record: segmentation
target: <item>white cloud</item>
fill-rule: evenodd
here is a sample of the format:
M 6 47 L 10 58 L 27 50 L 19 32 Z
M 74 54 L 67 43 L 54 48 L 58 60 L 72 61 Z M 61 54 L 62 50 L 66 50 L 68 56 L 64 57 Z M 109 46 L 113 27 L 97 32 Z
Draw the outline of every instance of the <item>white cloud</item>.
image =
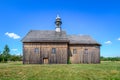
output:
M 13 51 L 18 51 L 18 49 L 10 49 Z
M 105 44 L 112 44 L 112 42 L 110 41 L 106 41 Z
M 15 53 L 15 55 L 21 55 L 21 53 Z
M 117 39 L 120 41 L 120 38 Z
M 11 33 L 7 32 L 4 34 L 11 38 L 15 39 L 19 39 L 20 37 L 20 36 L 14 33 Z

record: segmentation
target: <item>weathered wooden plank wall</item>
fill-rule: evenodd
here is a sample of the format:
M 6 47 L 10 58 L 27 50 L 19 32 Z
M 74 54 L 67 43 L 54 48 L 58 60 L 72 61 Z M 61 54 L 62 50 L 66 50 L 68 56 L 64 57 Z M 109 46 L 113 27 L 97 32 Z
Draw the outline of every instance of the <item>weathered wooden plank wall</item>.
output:
M 44 63 L 44 59 L 43 61 L 44 57 L 46 59 L 48 59 L 48 63 L 51 64 L 66 64 L 68 60 L 69 57 L 72 64 L 73 62 L 74 64 L 77 63 L 100 63 L 100 46 L 96 45 L 87 45 L 69 44 L 69 45 L 66 43 L 24 43 L 23 46 L 23 64 L 34 64 L 32 63 L 36 64 L 34 63 L 38 64 L 42 64 Z M 52 48 L 56 48 L 56 53 L 54 53 L 56 54 L 52 53 Z M 39 50 L 39 52 L 37 53 L 34 52 L 35 48 L 38 48 Z M 73 50 L 74 49 L 76 49 L 76 53 L 74 55 Z
M 36 63 L 43 64 L 44 63 L 43 59 L 46 58 L 48 58 L 48 63 L 53 64 L 58 64 L 56 63 L 62 64 L 66 64 L 67 63 L 68 53 L 68 44 L 66 43 L 24 43 L 23 46 L 23 57 L 24 55 L 23 59 L 23 63 L 26 64 L 31 64 Z M 56 48 L 56 53 L 52 53 L 52 48 Z M 37 53 L 34 52 L 35 48 L 38 48 L 39 52 Z
M 73 44 L 71 45 L 69 45 L 69 50 L 71 51 L 69 51 L 71 55 L 70 58 L 71 63 L 100 63 L 100 46 L 96 45 L 80 45 L 76 44 L 78 45 Z M 75 53 L 77 54 L 73 53 L 73 49 L 76 49 L 77 51 L 77 53 Z M 87 53 L 84 51 L 87 50 Z

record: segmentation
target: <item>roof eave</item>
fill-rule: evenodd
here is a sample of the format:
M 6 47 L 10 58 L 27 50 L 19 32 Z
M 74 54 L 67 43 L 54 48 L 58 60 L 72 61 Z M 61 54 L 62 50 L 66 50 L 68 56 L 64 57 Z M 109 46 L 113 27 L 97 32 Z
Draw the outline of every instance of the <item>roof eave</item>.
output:
M 101 46 L 101 44 L 97 43 L 70 43 L 68 44 L 80 45 L 96 45 Z
M 34 43 L 37 42 L 35 43 L 40 42 L 65 42 L 69 43 L 69 41 L 67 40 L 57 41 L 59 40 L 44 40 L 42 41 L 21 41 L 24 43 L 31 43 L 32 42 Z

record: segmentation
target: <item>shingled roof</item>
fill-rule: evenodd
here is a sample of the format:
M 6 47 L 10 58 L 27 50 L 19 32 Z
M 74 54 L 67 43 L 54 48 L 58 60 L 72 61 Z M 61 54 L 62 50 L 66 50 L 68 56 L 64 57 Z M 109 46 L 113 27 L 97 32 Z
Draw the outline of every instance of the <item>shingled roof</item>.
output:
M 22 39 L 22 42 L 69 42 L 68 37 L 67 39 L 66 32 L 64 31 L 59 32 L 48 30 L 33 30 L 29 31 L 27 35 Z
M 65 31 L 58 32 L 49 30 L 32 30 L 30 31 L 29 31 L 27 35 L 22 39 L 22 42 L 69 42 L 69 44 L 94 44 L 101 45 L 97 42 L 92 38 L 88 35 L 67 35 Z
M 94 44 L 101 45 L 96 41 L 90 36 L 88 35 L 68 35 L 68 39 L 70 40 L 70 44 Z

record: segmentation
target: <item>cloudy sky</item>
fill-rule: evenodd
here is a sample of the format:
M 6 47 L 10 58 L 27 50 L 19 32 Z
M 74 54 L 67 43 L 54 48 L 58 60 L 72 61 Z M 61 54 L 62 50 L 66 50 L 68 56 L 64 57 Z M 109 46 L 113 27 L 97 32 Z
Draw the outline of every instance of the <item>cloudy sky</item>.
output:
M 120 8 L 120 4 L 119 0 L 0 0 L 0 51 L 3 51 L 3 49 L 6 43 L 10 47 L 11 53 L 12 54 L 22 54 L 22 46 L 21 39 L 26 35 L 29 30 L 54 30 L 55 26 L 54 22 L 57 14 L 59 14 L 62 19 L 63 24 L 62 25 L 62 29 L 67 31 L 68 34 L 78 34 L 76 35 L 83 34 L 89 35 L 91 36 L 100 43 L 102 44 L 101 49 L 101 56 L 107 56 L 105 57 L 112 56 L 120 56 Z

